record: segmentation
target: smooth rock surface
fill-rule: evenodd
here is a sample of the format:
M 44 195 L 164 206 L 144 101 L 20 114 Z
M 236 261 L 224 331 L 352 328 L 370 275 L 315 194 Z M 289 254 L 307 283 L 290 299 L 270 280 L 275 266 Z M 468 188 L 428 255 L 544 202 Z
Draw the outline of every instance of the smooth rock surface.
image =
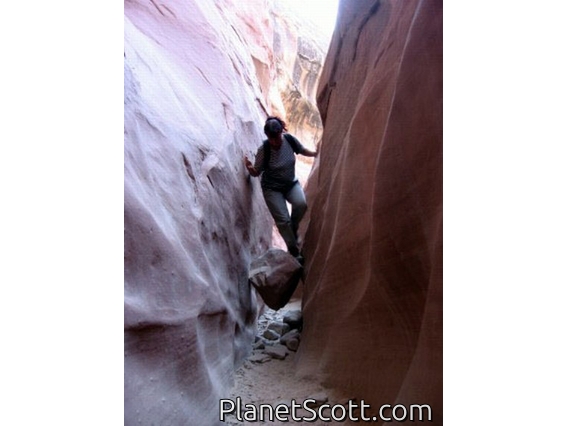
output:
M 304 247 L 307 259 L 302 308 L 304 319 L 302 343 L 297 354 L 298 366 L 305 373 L 319 373 L 326 384 L 375 404 L 431 404 L 435 424 L 442 424 L 442 28 L 442 2 L 433 0 L 413 1 L 344 0 L 340 4 L 339 19 L 318 89 L 318 102 L 324 122 L 323 144 L 308 185 L 307 196 L 311 207 Z
M 124 364 L 125 424 L 162 425 L 192 424 L 213 425 L 218 423 L 218 400 L 231 384 L 234 370 L 250 353 L 257 311 L 256 292 L 251 290 L 248 280 L 249 263 L 270 247 L 273 222 L 263 200 L 258 179 L 249 178 L 241 159 L 256 150 L 264 138 L 262 126 L 267 115 L 275 113 L 271 91 L 279 74 L 273 50 L 275 34 L 289 29 L 284 26 L 276 30 L 270 2 L 263 0 L 240 2 L 217 0 L 208 2 L 171 0 L 166 3 L 129 0 L 124 3 L 124 249 L 125 359 Z M 298 47 L 282 42 L 280 48 L 290 65 L 298 55 Z

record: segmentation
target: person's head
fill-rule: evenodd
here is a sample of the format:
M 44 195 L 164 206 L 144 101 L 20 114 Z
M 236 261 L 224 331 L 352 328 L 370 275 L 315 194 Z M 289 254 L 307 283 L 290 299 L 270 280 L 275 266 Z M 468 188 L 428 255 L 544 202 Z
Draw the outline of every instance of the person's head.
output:
M 282 132 L 287 130 L 286 127 L 286 123 L 277 116 L 269 116 L 265 122 L 264 131 L 265 135 L 270 139 L 278 138 Z

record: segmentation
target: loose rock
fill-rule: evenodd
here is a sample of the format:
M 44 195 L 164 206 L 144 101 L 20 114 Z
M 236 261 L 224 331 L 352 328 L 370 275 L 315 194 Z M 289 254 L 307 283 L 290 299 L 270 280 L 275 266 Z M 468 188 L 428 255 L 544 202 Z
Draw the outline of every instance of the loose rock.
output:
M 302 311 L 298 310 L 292 310 L 294 311 L 290 311 L 286 312 L 283 318 L 283 322 L 288 324 L 289 325 L 291 329 L 301 328 L 303 323 Z
M 248 360 L 255 363 L 264 363 L 269 361 L 273 358 L 269 355 L 264 353 L 257 353 L 259 354 L 255 354 L 249 357 Z
M 263 336 L 265 338 L 269 340 L 276 340 L 280 338 L 280 335 L 274 331 L 269 329 L 268 329 L 264 331 Z
M 264 349 L 265 347 L 265 345 L 264 341 L 260 340 L 253 344 L 253 349 Z
M 296 352 L 299 346 L 299 340 L 295 339 L 289 339 L 285 344 L 286 347 L 290 350 Z
M 269 346 L 273 346 L 275 344 L 279 343 L 279 341 L 278 339 L 274 340 L 269 340 L 265 338 L 263 338 L 262 341 L 264 343 L 265 347 Z
M 267 329 L 275 332 L 280 336 L 284 335 L 290 331 L 290 326 L 287 324 L 283 322 L 273 322 L 268 325 Z
M 266 348 L 264 351 L 265 354 L 269 355 L 273 358 L 283 360 L 288 354 L 286 347 L 282 345 L 276 345 Z
M 300 340 L 300 334 L 298 330 L 296 329 L 294 329 L 283 335 L 280 339 L 280 343 L 285 344 L 286 344 L 287 341 L 292 340 Z

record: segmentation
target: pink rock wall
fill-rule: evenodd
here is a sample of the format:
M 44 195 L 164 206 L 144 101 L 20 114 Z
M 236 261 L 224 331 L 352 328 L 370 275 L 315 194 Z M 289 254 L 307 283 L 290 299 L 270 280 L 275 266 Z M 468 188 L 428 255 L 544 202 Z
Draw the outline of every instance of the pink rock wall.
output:
M 242 163 L 243 153 L 255 150 L 262 138 L 263 104 L 250 54 L 214 3 L 175 1 L 163 3 L 130 1 L 125 3 L 125 379 L 125 424 L 215 424 L 219 397 L 231 384 L 234 367 L 249 353 L 256 317 L 255 297 L 248 284 L 248 264 L 269 246 L 272 226 L 257 183 L 248 179 Z
M 174 0 L 166 2 L 129 0 L 124 3 L 124 60 L 125 238 L 125 424 L 208 425 L 217 423 L 219 398 L 231 386 L 234 369 L 249 352 L 256 323 L 256 298 L 248 283 L 248 265 L 270 246 L 272 221 L 263 201 L 258 180 L 249 178 L 243 166 L 243 156 L 255 152 L 263 137 L 262 125 L 267 114 L 273 113 L 269 96 L 272 76 L 278 76 L 272 51 L 274 32 L 268 1 L 254 0 L 239 3 L 222 0 L 208 2 Z M 259 69 L 258 61 L 267 63 L 268 81 Z
M 340 5 L 339 27 L 333 37 L 319 86 L 318 101 L 325 126 L 321 153 L 308 185 L 308 197 L 311 209 L 305 240 L 308 273 L 303 291 L 304 332 L 299 354 L 299 366 L 302 373 L 319 373 L 328 385 L 377 406 L 384 404 L 431 404 L 435 424 L 442 424 L 442 2 L 435 0 L 395 1 L 343 0 Z

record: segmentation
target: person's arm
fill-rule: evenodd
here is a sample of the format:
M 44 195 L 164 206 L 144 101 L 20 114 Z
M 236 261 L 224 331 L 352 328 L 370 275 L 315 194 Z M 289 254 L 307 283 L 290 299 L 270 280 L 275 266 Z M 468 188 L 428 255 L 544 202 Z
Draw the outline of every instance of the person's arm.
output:
M 315 157 L 318 155 L 318 151 L 316 150 L 314 151 L 309 149 L 305 147 L 304 147 L 301 153 L 303 155 L 309 157 Z
M 311 150 L 307 148 L 294 136 L 288 133 L 284 135 L 288 138 L 289 143 L 291 138 L 293 143 L 292 146 L 294 150 L 298 154 L 299 154 L 310 157 L 315 157 L 318 155 L 317 146 L 315 151 Z
M 260 172 L 256 169 L 248 158 L 249 157 L 245 156 L 245 166 L 247 170 L 251 176 L 256 177 L 260 175 Z

